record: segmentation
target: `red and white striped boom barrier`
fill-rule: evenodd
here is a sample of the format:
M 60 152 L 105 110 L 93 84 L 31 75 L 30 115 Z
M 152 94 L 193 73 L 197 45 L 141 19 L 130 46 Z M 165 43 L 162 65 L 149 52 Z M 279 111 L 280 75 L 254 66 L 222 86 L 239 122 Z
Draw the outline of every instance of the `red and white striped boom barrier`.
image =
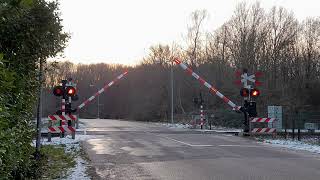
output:
M 229 99 L 226 97 L 221 93 L 214 87 L 198 75 L 190 68 L 185 64 L 178 58 L 176 58 L 175 57 L 174 62 L 187 72 L 188 74 L 192 76 L 196 79 L 203 85 L 209 89 L 211 93 L 216 95 L 220 98 L 226 103 L 230 106 L 231 106 L 233 110 L 240 110 L 241 106 L 238 106 Z
M 114 79 L 114 80 L 110 82 L 102 88 L 92 96 L 85 101 L 77 107 L 78 109 L 78 110 L 82 108 L 88 104 L 92 101 L 98 96 L 108 89 L 110 87 L 115 83 L 121 79 L 128 74 L 128 71 L 126 71 L 120 75 Z

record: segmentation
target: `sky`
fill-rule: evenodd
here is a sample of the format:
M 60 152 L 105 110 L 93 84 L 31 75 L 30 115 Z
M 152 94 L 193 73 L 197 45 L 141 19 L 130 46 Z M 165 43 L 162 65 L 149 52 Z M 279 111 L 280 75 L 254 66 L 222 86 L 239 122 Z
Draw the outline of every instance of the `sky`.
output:
M 59 59 L 66 60 L 76 63 L 108 63 L 132 65 L 137 63 L 149 53 L 150 46 L 162 43 L 162 44 L 183 43 L 187 33 L 187 28 L 190 21 L 190 15 L 193 11 L 198 10 L 206 9 L 209 15 L 203 25 L 204 31 L 212 31 L 221 25 L 231 17 L 237 4 L 243 0 L 59 0 L 61 17 L 63 20 L 64 31 L 70 33 L 71 37 L 63 54 Z M 311 17 L 320 16 L 320 0 L 260 0 L 261 6 L 267 10 L 274 6 L 280 6 L 285 7 L 288 11 L 293 11 L 297 18 L 301 21 L 307 17 Z M 257 0 L 244 0 L 248 3 L 255 3 Z

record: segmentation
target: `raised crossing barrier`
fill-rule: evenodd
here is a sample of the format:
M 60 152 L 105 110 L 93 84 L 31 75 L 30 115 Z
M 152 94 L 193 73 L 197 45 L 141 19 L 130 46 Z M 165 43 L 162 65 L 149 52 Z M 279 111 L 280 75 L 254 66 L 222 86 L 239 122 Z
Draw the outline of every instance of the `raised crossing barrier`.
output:
M 216 95 L 220 98 L 226 103 L 230 106 L 231 106 L 233 110 L 240 110 L 241 106 L 238 106 L 225 96 L 220 92 L 213 86 L 207 82 L 197 74 L 190 68 L 185 64 L 178 58 L 176 58 L 175 57 L 174 62 L 187 72 L 187 74 L 191 75 L 192 76 L 196 79 L 203 85 L 209 89 L 211 93 Z
M 120 75 L 114 79 L 114 80 L 110 82 L 102 88 L 92 96 L 86 100 L 77 107 L 79 109 L 83 108 L 85 106 L 95 99 L 95 98 L 101 94 L 114 84 L 128 74 L 128 71 L 126 71 Z

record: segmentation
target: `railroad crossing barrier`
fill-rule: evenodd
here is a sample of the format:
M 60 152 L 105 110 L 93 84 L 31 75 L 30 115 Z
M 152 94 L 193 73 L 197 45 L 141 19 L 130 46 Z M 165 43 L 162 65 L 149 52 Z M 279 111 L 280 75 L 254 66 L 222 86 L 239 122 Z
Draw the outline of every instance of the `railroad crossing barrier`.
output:
M 225 96 L 220 92 L 213 86 L 207 82 L 201 77 L 197 74 L 190 68 L 178 58 L 176 58 L 175 57 L 174 62 L 178 65 L 188 74 L 198 80 L 201 84 L 209 89 L 211 93 L 219 97 L 220 98 L 233 109 L 233 110 L 238 111 L 240 110 L 241 106 L 238 106 Z
M 271 134 L 275 135 L 276 133 L 276 128 L 274 128 L 275 126 L 276 120 L 277 122 L 276 118 L 261 118 L 257 117 L 259 118 L 251 118 L 250 121 L 249 125 L 250 127 L 250 131 L 251 135 L 258 134 Z M 270 124 L 271 122 L 272 126 L 271 128 L 267 127 L 255 127 L 254 125 L 259 123 L 260 124 L 264 123 L 268 125 L 269 122 Z
M 48 118 L 49 118 L 48 129 L 48 142 L 51 142 L 52 133 L 68 133 L 72 135 L 72 139 L 75 139 L 75 131 L 76 133 L 75 127 L 75 123 L 78 122 L 78 116 L 72 115 L 49 115 Z M 58 122 L 61 123 L 57 126 L 53 126 Z
M 81 109 L 92 101 L 98 96 L 101 94 L 114 84 L 118 81 L 120 80 L 128 74 L 128 71 L 126 71 L 120 75 L 114 79 L 114 80 L 110 82 L 98 91 L 93 95 L 78 106 L 77 109 L 79 110 Z

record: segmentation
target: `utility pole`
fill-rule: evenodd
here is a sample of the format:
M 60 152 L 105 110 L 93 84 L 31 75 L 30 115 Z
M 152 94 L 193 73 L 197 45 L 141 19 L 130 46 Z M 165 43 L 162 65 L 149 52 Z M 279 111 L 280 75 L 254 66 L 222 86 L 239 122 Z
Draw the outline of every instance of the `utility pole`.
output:
M 100 99 L 98 95 L 97 104 L 98 102 L 98 106 L 97 109 L 98 107 L 97 112 L 98 110 L 97 115 L 97 119 L 100 119 Z
M 173 90 L 174 86 L 173 77 L 173 61 L 171 64 L 171 123 L 173 124 L 174 119 L 173 108 L 174 110 L 173 103 L 173 95 L 174 91 L 173 93 L 174 88 Z

